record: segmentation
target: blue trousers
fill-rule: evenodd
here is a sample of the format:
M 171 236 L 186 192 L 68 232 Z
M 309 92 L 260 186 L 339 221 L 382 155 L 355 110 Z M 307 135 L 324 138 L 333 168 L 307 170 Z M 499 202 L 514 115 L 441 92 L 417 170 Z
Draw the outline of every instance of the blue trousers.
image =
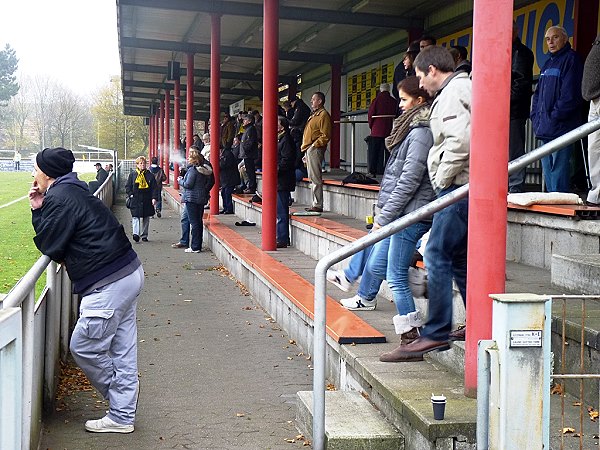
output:
M 428 274 L 429 312 L 427 321 L 422 334 L 432 340 L 441 341 L 446 341 L 451 330 L 453 309 L 453 292 L 452 283 L 453 277 L 456 282 L 464 301 L 466 301 L 467 257 L 468 222 L 468 197 L 455 203 L 434 214 L 431 230 L 425 253 L 425 262 Z M 439 193 L 439 197 L 454 190 L 460 186 L 453 186 Z
M 181 237 L 179 243 L 187 247 L 189 247 L 190 223 L 187 212 L 186 203 L 183 202 L 181 212 L 181 224 L 182 232 Z
M 203 231 L 203 217 L 204 209 L 203 205 L 195 203 L 187 202 L 186 207 L 189 221 L 191 229 L 191 239 L 190 248 L 193 250 L 201 250 L 202 245 Z
M 290 241 L 289 230 L 289 206 L 291 195 L 289 191 L 277 191 L 276 236 L 276 241 L 282 243 L 289 245 Z
M 389 237 L 372 246 L 368 247 L 354 255 L 350 260 L 350 264 L 344 271 L 346 277 L 349 281 L 354 282 L 361 276 L 359 287 L 357 292 L 360 297 L 367 300 L 371 300 L 375 298 L 378 292 L 382 282 L 385 277 L 379 277 L 374 274 L 372 270 L 374 268 L 380 273 L 385 273 L 385 268 L 381 269 L 381 262 L 377 266 L 373 263 L 369 268 L 368 261 L 371 260 L 373 252 L 386 255 L 389 247 Z
M 141 265 L 135 272 L 117 281 L 96 289 L 82 297 L 80 308 L 80 315 L 73 332 L 70 343 L 70 350 L 76 362 L 92 384 L 110 404 L 108 417 L 119 424 L 133 424 L 135 420 L 138 375 L 137 364 L 137 332 L 136 315 L 137 297 L 144 285 L 144 273 Z
M 221 194 L 223 207 L 223 211 L 229 213 L 233 213 L 234 210 L 233 207 L 232 195 L 235 188 L 236 187 L 222 187 L 221 190 Z
M 547 156 L 542 158 L 541 163 L 547 192 L 570 192 L 570 162 L 573 144 L 567 146 Z M 541 140 L 544 144 L 550 142 L 546 140 Z

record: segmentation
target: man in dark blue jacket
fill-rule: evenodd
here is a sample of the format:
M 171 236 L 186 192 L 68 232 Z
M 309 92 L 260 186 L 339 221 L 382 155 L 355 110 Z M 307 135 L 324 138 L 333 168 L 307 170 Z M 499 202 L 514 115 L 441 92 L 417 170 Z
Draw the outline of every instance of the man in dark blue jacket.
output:
M 552 26 L 546 32 L 545 38 L 549 50 L 550 56 L 542 68 L 537 88 L 534 94 L 531 113 L 531 117 L 535 134 L 540 141 L 546 143 L 572 130 L 581 124 L 580 110 L 582 105 L 581 86 L 583 67 L 581 59 L 571 47 L 566 30 L 562 27 Z M 570 192 L 570 159 L 573 145 L 569 145 L 542 159 L 542 166 L 547 192 Z
M 138 393 L 136 304 L 145 279 L 143 268 L 126 235 L 123 227 L 101 200 L 93 196 L 84 182 L 80 181 L 72 170 L 75 159 L 71 151 L 60 147 L 43 149 L 35 158 L 33 183 L 29 193 L 33 225 L 35 232 L 34 243 L 39 250 L 56 262 L 63 263 L 73 284 L 73 291 L 81 295 L 80 316 L 71 336 L 70 349 L 76 362 L 96 389 L 109 401 L 110 407 L 106 415 L 99 420 L 88 420 L 85 424 L 86 430 L 93 432 L 133 433 Z

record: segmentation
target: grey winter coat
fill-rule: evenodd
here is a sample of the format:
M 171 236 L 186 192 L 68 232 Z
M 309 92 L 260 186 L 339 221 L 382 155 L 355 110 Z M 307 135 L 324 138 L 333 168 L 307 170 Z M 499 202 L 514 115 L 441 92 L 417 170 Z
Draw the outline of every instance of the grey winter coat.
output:
M 433 144 L 433 138 L 430 128 L 424 125 L 418 125 L 411 129 L 404 140 L 392 149 L 381 183 L 377 206 L 381 209 L 375 220 L 379 226 L 384 226 L 434 200 L 435 196 L 429 177 L 427 166 L 427 159 L 429 151 Z

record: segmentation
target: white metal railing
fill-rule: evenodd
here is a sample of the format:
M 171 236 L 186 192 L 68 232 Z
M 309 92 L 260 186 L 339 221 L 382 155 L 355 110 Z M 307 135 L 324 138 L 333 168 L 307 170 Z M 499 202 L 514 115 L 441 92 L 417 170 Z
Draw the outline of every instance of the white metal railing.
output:
M 41 431 L 40 425 L 43 404 L 53 404 L 59 373 L 58 358 L 66 359 L 71 325 L 77 314 L 77 296 L 71 294 L 71 283 L 64 268 L 43 255 L 17 283 L 0 304 L 0 449 L 36 449 Z M 94 194 L 111 208 L 113 196 L 113 174 L 107 178 Z M 47 276 L 46 285 L 37 302 L 35 296 L 36 284 L 46 270 Z
M 314 340 L 313 349 L 314 365 L 313 388 L 313 449 L 318 450 L 323 450 L 325 446 L 325 396 L 326 374 L 326 271 L 335 264 L 425 218 L 430 217 L 436 212 L 463 198 L 468 195 L 469 185 L 467 184 L 377 230 L 327 255 L 319 260 L 315 268 L 314 301 Z M 583 125 L 509 163 L 507 172 L 511 174 L 544 157 L 586 136 L 600 128 L 600 119 Z

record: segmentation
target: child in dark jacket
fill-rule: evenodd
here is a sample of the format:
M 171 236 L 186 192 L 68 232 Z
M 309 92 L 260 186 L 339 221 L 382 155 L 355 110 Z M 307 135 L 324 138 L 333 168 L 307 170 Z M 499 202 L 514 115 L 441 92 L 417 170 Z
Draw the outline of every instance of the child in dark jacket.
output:
M 219 164 L 220 170 L 220 180 L 222 203 L 223 209 L 219 212 L 222 214 L 234 214 L 233 206 L 232 195 L 236 186 L 240 184 L 240 178 L 238 168 L 238 161 L 230 148 L 223 148 L 220 152 Z

